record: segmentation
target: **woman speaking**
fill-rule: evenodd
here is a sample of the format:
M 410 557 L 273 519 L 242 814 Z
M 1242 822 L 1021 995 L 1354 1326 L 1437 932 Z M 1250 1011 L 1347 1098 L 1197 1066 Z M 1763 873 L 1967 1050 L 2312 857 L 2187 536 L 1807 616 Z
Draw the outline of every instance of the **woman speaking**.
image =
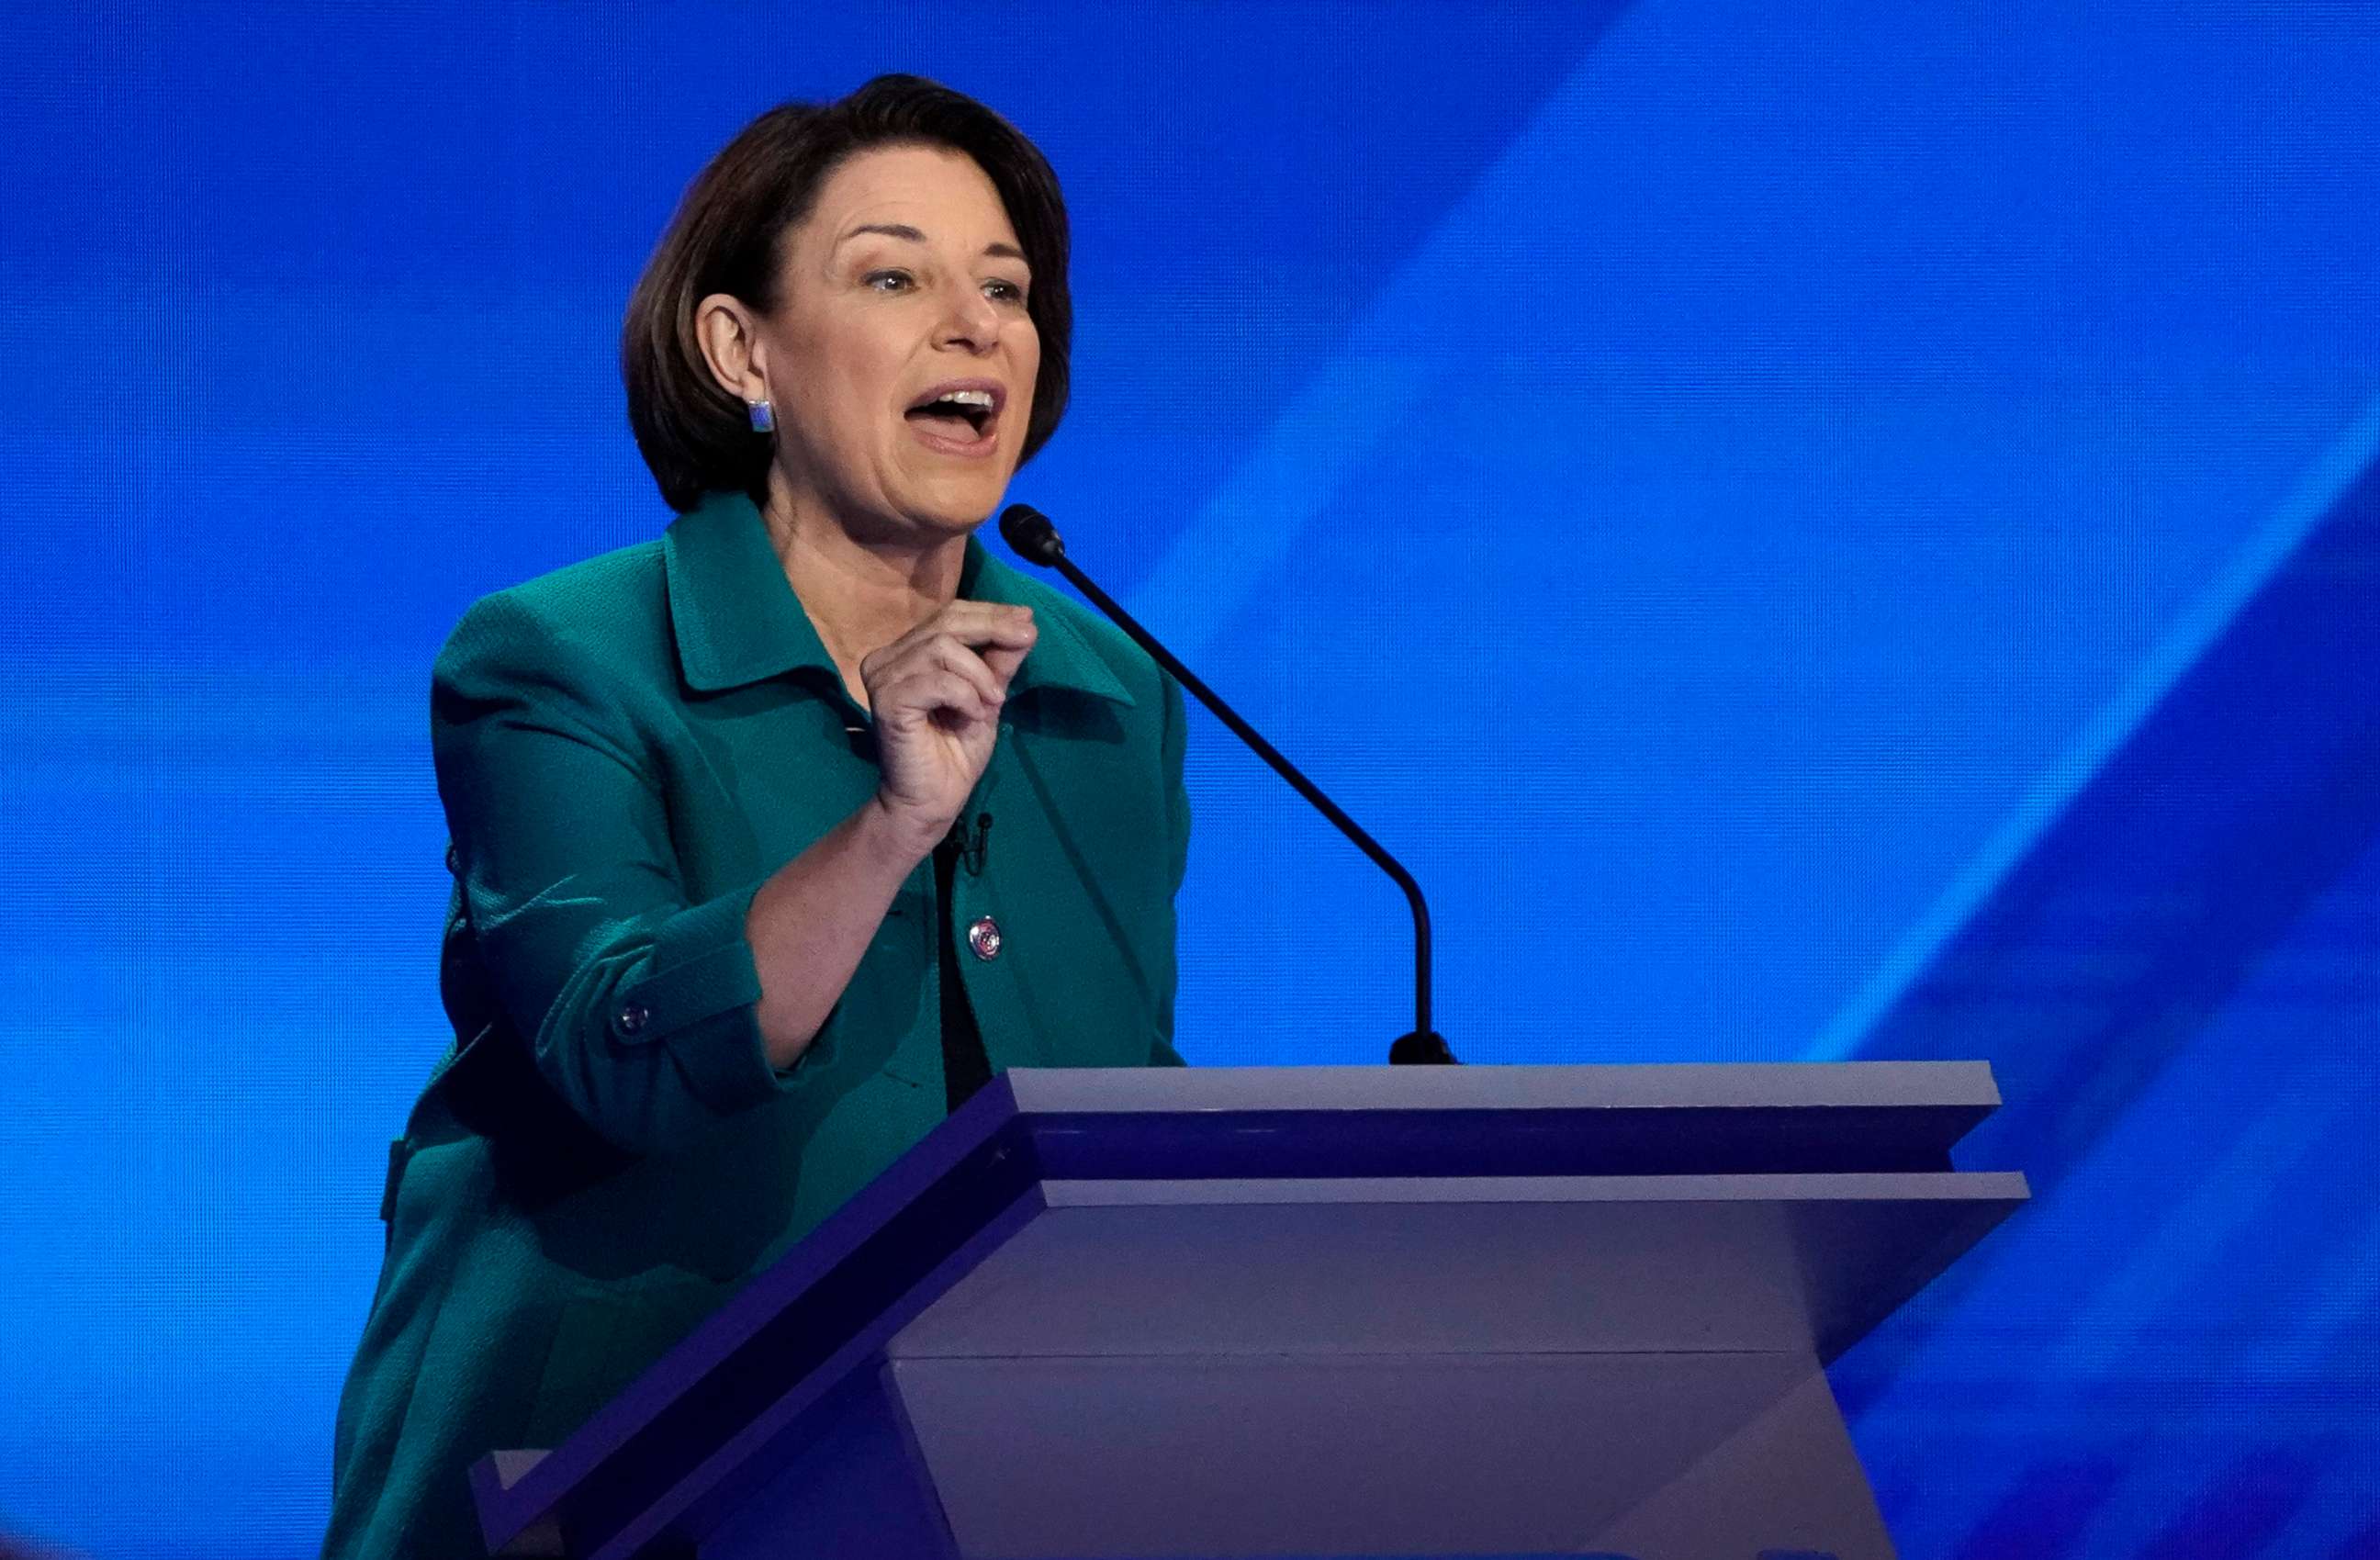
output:
M 1037 148 L 983 104 L 915 77 L 882 77 L 831 105 L 783 105 L 747 127 L 697 177 L 635 290 L 624 328 L 623 368 L 635 437 L 676 517 L 661 539 L 595 558 L 480 600 L 439 656 L 432 684 L 432 742 L 456 888 L 444 932 L 441 986 L 455 1037 L 391 1155 L 386 1263 L 338 1413 L 330 1557 L 481 1554 L 466 1471 L 492 1448 L 552 1445 L 1003 1067 L 1173 1063 L 1174 908 L 1188 832 L 1180 690 L 1109 624 L 989 556 L 973 534 L 1058 423 L 1068 395 L 1067 225 L 1055 177 Z

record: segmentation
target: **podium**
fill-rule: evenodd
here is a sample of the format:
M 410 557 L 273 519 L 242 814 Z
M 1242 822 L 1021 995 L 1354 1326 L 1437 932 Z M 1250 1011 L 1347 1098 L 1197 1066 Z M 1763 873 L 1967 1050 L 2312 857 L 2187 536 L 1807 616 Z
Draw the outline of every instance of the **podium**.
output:
M 472 1470 L 491 1553 L 602 1559 L 843 1556 L 892 1560 L 1605 1555 L 1638 1560 L 1869 1559 L 1894 1554 L 1823 1369 L 2027 1198 L 2021 1174 L 1953 1169 L 1951 1146 L 1999 1102 L 1985 1063 L 1014 1070 L 1001 1075 L 555 1449 L 495 1452 Z

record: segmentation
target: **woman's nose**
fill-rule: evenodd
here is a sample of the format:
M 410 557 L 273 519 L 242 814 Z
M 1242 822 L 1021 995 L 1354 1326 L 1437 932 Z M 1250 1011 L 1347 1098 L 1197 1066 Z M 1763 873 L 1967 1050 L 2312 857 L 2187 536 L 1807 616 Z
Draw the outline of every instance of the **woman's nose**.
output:
M 969 283 L 953 287 L 947 306 L 941 334 L 942 344 L 979 352 L 990 350 L 996 343 L 1001 321 L 997 308 L 979 288 Z

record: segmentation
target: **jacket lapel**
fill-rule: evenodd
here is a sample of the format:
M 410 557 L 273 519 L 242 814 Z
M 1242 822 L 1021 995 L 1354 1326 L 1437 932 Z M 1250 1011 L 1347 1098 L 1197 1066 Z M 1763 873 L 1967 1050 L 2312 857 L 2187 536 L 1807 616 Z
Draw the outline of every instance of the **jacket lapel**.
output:
M 762 681 L 798 669 L 817 669 L 841 688 L 839 673 L 786 577 L 758 511 L 743 494 L 712 493 L 669 526 L 662 543 L 672 626 L 684 680 L 694 691 L 715 692 Z
M 789 582 L 757 509 L 743 493 L 711 493 L 670 526 L 662 542 L 672 625 L 684 681 L 697 692 L 718 692 L 800 670 L 815 670 L 839 689 L 842 677 Z M 958 591 L 964 599 L 1035 607 L 1040 635 L 1013 683 L 1012 695 L 1045 689 L 1062 689 L 1131 707 L 1135 700 L 1105 661 L 1064 615 L 1048 610 L 1053 594 L 989 553 L 978 538 L 969 538 Z

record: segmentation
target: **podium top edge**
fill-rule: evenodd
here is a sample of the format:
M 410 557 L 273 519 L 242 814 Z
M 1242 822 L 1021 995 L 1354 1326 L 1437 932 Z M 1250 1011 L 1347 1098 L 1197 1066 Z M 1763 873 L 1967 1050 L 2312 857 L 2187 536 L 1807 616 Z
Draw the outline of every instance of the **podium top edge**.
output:
M 1221 1067 L 1097 1069 L 1012 1069 L 1002 1074 L 1018 1112 L 1120 1114 L 1197 1111 L 1373 1111 L 1962 1107 L 1990 1111 L 2002 1102 L 1987 1061 L 1963 1060 L 1540 1065 Z

